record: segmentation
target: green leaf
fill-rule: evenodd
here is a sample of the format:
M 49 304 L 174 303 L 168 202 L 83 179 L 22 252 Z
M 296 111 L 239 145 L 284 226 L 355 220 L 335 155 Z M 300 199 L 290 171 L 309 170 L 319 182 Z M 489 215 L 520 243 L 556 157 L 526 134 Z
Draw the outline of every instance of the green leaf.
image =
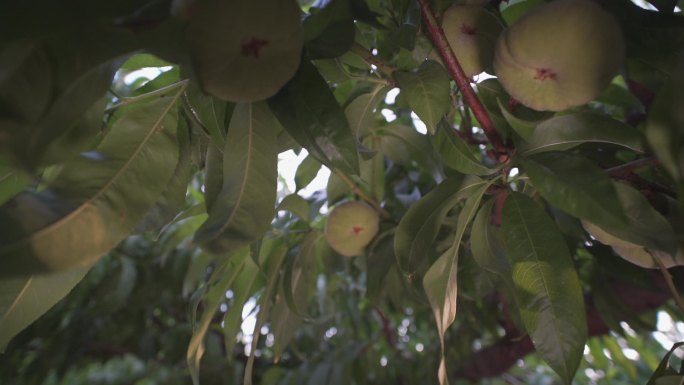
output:
M 173 64 L 166 61 L 154 55 L 147 53 L 140 53 L 133 55 L 129 58 L 121 65 L 120 70 L 127 70 L 131 71 L 149 67 L 161 67 L 172 66 Z
M 677 115 L 680 111 L 681 101 L 684 100 L 684 95 L 679 88 L 671 85 L 666 85 L 658 94 L 654 100 L 647 119 L 646 128 L 646 136 L 653 151 L 660 161 L 662 165 L 673 178 L 680 182 L 684 180 L 684 157 L 681 152 L 684 147 L 684 136 L 681 129 L 682 118 Z
M 220 254 L 229 253 L 256 240 L 270 228 L 271 221 L 275 213 L 274 206 L 276 198 L 277 164 L 277 124 L 265 103 L 239 103 L 233 113 L 223 154 L 223 187 L 210 211 L 208 219 L 196 233 L 195 241 L 213 253 Z
M 191 160 L 193 148 L 197 143 L 194 137 L 195 144 L 190 142 L 194 140 L 186 121 L 182 116 L 178 122 L 177 135 L 179 147 L 179 156 L 176 168 L 167 186 L 154 207 L 137 227 L 138 231 L 151 231 L 158 232 L 173 219 L 184 207 L 186 203 L 186 192 L 195 172 L 195 168 Z
M 279 204 L 276 210 L 279 211 L 283 210 L 288 211 L 296 215 L 303 220 L 308 222 L 309 220 L 310 210 L 308 201 L 307 201 L 299 195 L 295 193 L 285 196 Z
M 233 298 L 232 303 L 228 310 L 224 315 L 223 322 L 224 350 L 227 352 L 233 352 L 237 341 L 237 334 L 241 331 L 242 317 L 242 313 L 245 303 L 260 289 L 265 285 L 264 278 L 255 262 L 249 257 L 245 262 L 241 274 L 235 279 L 234 283 L 230 288 L 233 293 Z M 226 357 L 229 362 L 235 359 L 235 354 L 227 354 Z
M 670 350 L 665 355 L 649 380 L 647 385 L 660 385 L 657 381 L 661 378 L 665 377 L 666 378 L 675 375 L 680 376 L 683 374 L 673 367 L 672 368 L 671 357 L 676 351 L 680 349 L 684 346 L 684 342 L 679 342 L 674 344 Z M 662 385 L 670 385 L 668 380 L 668 383 Z
M 614 228 L 598 226 L 587 221 L 583 222 L 585 229 L 600 242 L 612 247 L 616 253 L 625 259 L 640 266 L 648 268 L 657 268 L 654 257 L 659 258 L 667 268 L 684 264 L 684 253 L 678 249 L 677 239 L 674 231 L 668 220 L 652 207 L 648 200 L 637 190 L 623 183 L 613 182 L 621 204 L 628 219 L 628 228 Z
M 223 187 L 223 148 L 220 148 L 213 144 L 209 144 L 207 147 L 205 162 L 204 177 L 204 202 L 206 207 L 206 211 L 209 212 L 213 207 Z
M 416 165 L 426 172 L 430 174 L 438 181 L 442 179 L 441 169 L 437 162 L 433 156 L 434 150 L 428 136 L 420 134 L 412 127 L 400 124 L 394 123 L 376 130 L 375 133 L 380 137 L 379 152 L 393 161 L 409 169 L 415 168 Z
M 205 94 L 196 83 L 190 83 L 189 87 L 184 96 L 186 104 L 189 110 L 189 114 L 194 117 L 201 126 L 204 131 L 208 133 L 213 144 L 222 151 L 225 146 L 226 134 L 226 129 L 225 124 L 227 115 L 230 118 L 230 113 L 228 107 L 233 105 L 215 97 Z
M 354 137 L 358 140 L 369 132 L 373 128 L 376 112 L 376 108 L 379 102 L 384 99 L 391 87 L 383 86 L 376 86 L 368 93 L 362 94 L 351 101 L 345 109 L 345 114 L 349 122 Z
M 252 385 L 254 361 L 259 339 L 261 334 L 260 330 L 268 317 L 270 308 L 270 303 L 279 282 L 278 275 L 284 259 L 288 250 L 286 246 L 278 241 L 274 240 L 268 240 L 273 244 L 261 248 L 269 252 L 262 251 L 259 258 L 263 260 L 262 271 L 265 276 L 266 282 L 266 287 L 259 300 L 259 310 L 253 332 L 250 354 L 245 366 L 243 385 Z
M 419 271 L 420 266 L 425 264 L 429 249 L 437 237 L 438 231 L 448 212 L 461 200 L 471 195 L 474 190 L 487 183 L 476 177 L 472 176 L 464 180 L 454 179 L 447 179 L 419 200 L 412 205 L 400 221 L 395 234 L 394 246 L 398 265 L 402 273 L 411 275 Z
M 495 203 L 495 199 L 491 199 L 483 204 L 474 220 L 470 237 L 471 249 L 474 260 L 481 267 L 497 275 L 512 286 L 511 273 L 511 265 L 507 258 L 503 249 L 503 245 L 496 232 L 490 223 L 491 214 Z
M 374 303 L 379 303 L 381 299 L 380 295 L 385 288 L 385 279 L 396 263 L 396 257 L 394 251 L 394 228 L 380 234 L 369 248 L 369 252 L 366 261 L 367 272 L 366 277 L 366 290 L 368 298 Z
M 280 357 L 292 338 L 297 327 L 307 313 L 307 307 L 313 294 L 314 284 L 317 276 L 316 267 L 319 259 L 316 251 L 317 242 L 324 237 L 320 232 L 314 231 L 307 235 L 300 245 L 300 251 L 286 263 L 280 294 L 275 303 L 271 320 L 271 330 L 274 336 L 274 351 L 276 358 Z
M 519 154 L 525 156 L 542 152 L 567 150 L 587 142 L 603 143 L 621 146 L 639 153 L 644 153 L 643 137 L 639 131 L 633 127 L 606 116 L 588 112 L 581 112 L 572 114 L 559 116 L 546 120 L 538 125 L 531 136 L 518 146 Z
M 38 275 L 25 278 L 14 278 L 0 280 L 0 353 L 3 353 L 9 341 L 17 334 L 45 313 L 60 300 L 68 294 L 83 278 L 89 270 L 89 266 L 47 275 Z
M 459 252 L 462 239 L 468 225 L 472 220 L 476 213 L 483 195 L 492 182 L 482 182 L 474 188 L 470 188 L 460 195 L 467 198 L 465 204 L 459 215 L 454 240 L 450 248 L 438 258 L 436 262 L 428 269 L 423 278 L 423 286 L 436 320 L 441 346 L 441 359 L 438 374 L 440 385 L 448 384 L 448 378 L 446 370 L 444 336 L 447 329 L 455 320 L 457 307 L 457 271 Z
M 443 127 L 438 131 L 436 139 L 436 145 L 438 150 L 445 165 L 450 168 L 465 174 L 470 174 L 482 176 L 489 175 L 497 171 L 490 169 L 482 164 L 465 141 L 458 136 L 456 132 L 449 127 Z
M 395 72 L 395 78 L 401 90 L 402 94 L 406 95 L 410 107 L 426 125 L 430 133 L 434 134 L 437 129 L 437 125 L 450 108 L 450 78 L 444 69 L 439 63 L 430 60 L 424 62 L 415 72 Z
M 511 262 L 513 279 L 516 287 L 515 295 L 523 323 L 541 357 L 557 372 L 566 384 L 570 384 L 580 363 L 587 336 L 587 327 L 582 288 L 564 239 L 551 219 L 537 203 L 525 195 L 513 191 L 508 197 L 503 209 L 502 233 L 506 254 Z
M 178 162 L 178 145 L 176 139 L 176 103 L 187 83 L 183 82 L 166 88 L 163 94 L 157 93 L 151 97 L 117 111 L 118 118 L 96 150 L 66 163 L 56 179 L 41 193 L 25 191 L 0 208 L 0 275 L 16 275 L 47 271 L 55 271 L 91 264 L 129 234 L 158 199 L 171 178 Z
M 346 117 L 327 84 L 313 64 L 307 60 L 303 60 L 299 69 L 292 80 L 283 87 L 269 102 L 273 112 L 288 133 L 313 156 L 325 165 L 332 169 L 338 168 L 348 174 L 358 174 L 358 167 L 357 144 L 351 131 Z
M 299 165 L 296 171 L 295 176 L 296 192 L 304 188 L 310 184 L 317 175 L 321 168 L 321 163 L 312 156 L 308 155 L 304 159 Z
M 555 206 L 574 216 L 614 228 L 626 228 L 627 219 L 620 204 L 616 190 L 607 174 L 590 161 L 580 156 L 567 153 L 554 152 L 540 154 L 527 158 L 520 158 L 521 165 L 540 195 Z
M 322 9 L 311 8 L 312 13 L 303 21 L 303 29 L 305 45 L 310 56 L 314 59 L 336 58 L 349 50 L 354 42 L 355 29 L 354 20 L 351 11 L 349 0 L 333 0 L 328 2 Z
M 318 242 L 323 239 L 323 235 L 319 232 L 313 231 L 301 242 L 299 251 L 294 257 L 288 265 L 283 277 L 283 285 L 285 297 L 288 305 L 292 311 L 301 316 L 305 316 L 307 307 L 315 279 L 317 275 L 315 270 L 317 261 L 317 254 L 316 254 Z
M 30 183 L 30 178 L 24 173 L 11 167 L 0 158 L 0 206 L 19 193 Z
M 186 357 L 190 373 L 194 384 L 199 385 L 199 380 L 200 362 L 204 352 L 204 339 L 209 327 L 220 304 L 225 301 L 225 295 L 227 291 L 240 274 L 242 270 L 246 260 L 249 260 L 249 248 L 245 247 L 237 252 L 227 261 L 221 265 L 219 269 L 213 274 L 209 283 L 209 288 L 203 299 L 203 313 L 199 323 L 195 328 L 187 350 Z M 237 309 L 230 309 L 234 311 Z
M 519 135 L 524 139 L 527 140 L 534 134 L 535 129 L 539 122 L 533 121 L 527 121 L 523 119 L 519 118 L 510 112 L 508 110 L 501 102 L 499 99 L 497 99 L 498 105 L 502 115 L 508 123 L 515 131 Z

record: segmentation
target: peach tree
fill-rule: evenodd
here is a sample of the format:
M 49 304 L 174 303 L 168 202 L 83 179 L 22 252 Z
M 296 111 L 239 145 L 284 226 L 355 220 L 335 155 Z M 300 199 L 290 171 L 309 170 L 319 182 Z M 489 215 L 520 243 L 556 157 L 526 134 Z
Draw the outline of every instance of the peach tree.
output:
M 84 0 L 36 0 L 0 5 L 0 295 L 0 348 L 66 296 L 105 255 L 135 252 L 131 245 L 143 238 L 165 257 L 183 249 L 190 255 L 180 292 L 190 309 L 192 330 L 185 356 L 192 381 L 198 384 L 209 335 L 220 329 L 224 355 L 233 360 L 236 342 L 248 346 L 241 367 L 245 385 L 257 377 L 265 383 L 331 383 L 400 383 L 404 377 L 446 384 L 500 377 L 534 351 L 561 383 L 571 384 L 579 367 L 591 367 L 604 352 L 589 339 L 626 329 L 653 330 L 655 313 L 666 309 L 681 321 L 684 248 L 684 18 L 676 0 L 650 0 L 639 5 L 627 0 L 484 1 L 448 0 L 185 0 L 114 0 L 97 4 Z M 393 331 L 406 313 L 428 326 L 425 356 L 401 351 Z M 650 384 L 680 384 L 684 372 L 668 362 L 674 350 L 646 368 Z M 294 191 L 282 182 L 278 155 L 288 151 L 307 155 L 296 170 Z M 335 351 L 330 341 L 341 325 L 357 331 L 346 336 L 357 343 Z M 246 303 L 252 303 L 253 335 L 247 342 L 239 337 Z M 330 171 L 326 188 L 306 194 L 306 188 L 321 170 Z M 321 350 L 332 351 L 327 366 L 310 366 L 306 356 Z M 391 374 L 383 374 L 376 361 L 393 351 L 397 362 Z M 406 369 L 419 360 L 427 364 L 415 378 Z

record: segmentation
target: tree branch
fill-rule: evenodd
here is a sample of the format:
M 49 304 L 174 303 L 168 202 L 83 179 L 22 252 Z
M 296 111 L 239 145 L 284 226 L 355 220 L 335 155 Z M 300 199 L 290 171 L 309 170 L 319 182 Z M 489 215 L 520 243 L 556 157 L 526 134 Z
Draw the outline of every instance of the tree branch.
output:
M 470 84 L 470 80 L 466 76 L 460 64 L 456 58 L 446 38 L 442 29 L 430 8 L 428 0 L 418 0 L 421 8 L 423 21 L 427 29 L 429 35 L 447 68 L 449 73 L 456 83 L 463 96 L 465 101 L 473 112 L 489 141 L 492 145 L 496 153 L 496 161 L 503 162 L 509 158 L 508 152 L 509 152 L 488 113 L 478 98 Z

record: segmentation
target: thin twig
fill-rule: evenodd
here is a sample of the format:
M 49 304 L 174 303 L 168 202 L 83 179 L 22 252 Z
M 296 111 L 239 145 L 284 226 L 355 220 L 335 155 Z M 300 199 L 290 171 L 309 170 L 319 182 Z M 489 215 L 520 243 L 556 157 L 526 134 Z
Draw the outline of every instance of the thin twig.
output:
M 650 253 L 652 258 L 658 266 L 664 278 L 669 290 L 673 297 L 676 303 L 683 315 L 684 315 L 684 302 L 681 297 L 673 282 L 672 277 L 668 270 L 660 258 Z
M 660 164 L 659 160 L 654 157 L 648 157 L 640 159 L 607 169 L 606 171 L 610 176 L 615 177 L 624 177 L 628 175 L 633 173 L 637 169 L 654 165 Z
M 390 65 L 384 62 L 377 57 L 373 55 L 370 51 L 358 43 L 354 43 L 351 48 L 351 52 L 355 53 L 368 63 L 374 66 L 381 72 L 385 75 L 391 77 L 393 73 L 397 68 Z
M 496 161 L 501 162 L 506 161 L 509 157 L 508 152 L 509 152 L 488 113 L 478 98 L 470 84 L 469 80 L 455 56 L 442 29 L 430 8 L 428 0 L 419 0 L 423 21 L 427 28 L 429 35 L 447 68 L 448 72 L 455 81 L 465 100 L 483 129 L 496 154 Z
M 341 171 L 336 169 L 335 172 L 338 177 L 351 189 L 354 194 L 359 196 L 363 200 L 372 206 L 375 211 L 385 220 L 393 220 L 391 214 L 381 207 L 377 201 L 366 194 L 351 178 Z

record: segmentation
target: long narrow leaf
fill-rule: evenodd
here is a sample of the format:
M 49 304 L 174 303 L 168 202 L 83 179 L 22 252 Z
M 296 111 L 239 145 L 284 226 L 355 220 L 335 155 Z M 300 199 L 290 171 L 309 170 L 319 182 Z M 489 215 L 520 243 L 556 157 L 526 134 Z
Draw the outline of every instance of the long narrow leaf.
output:
M 208 219 L 196 233 L 194 240 L 211 252 L 225 254 L 235 250 L 254 241 L 268 229 L 275 212 L 277 169 L 277 124 L 265 103 L 243 103 L 237 105 L 233 113 L 223 154 L 223 186 L 210 210 Z
M 157 200 L 170 180 L 178 161 L 178 147 L 176 137 L 176 103 L 186 84 L 182 82 L 169 87 L 166 91 L 122 109 L 109 133 L 95 150 L 67 163 L 52 184 L 43 193 L 23 192 L 0 208 L 0 276 L 62 270 L 91 264 L 129 234 Z
M 76 284 L 81 281 L 91 267 L 83 267 L 54 274 L 34 276 L 26 278 L 14 278 L 0 281 L 0 353 L 3 353 L 9 341 L 17 334 L 46 312 L 73 289 Z

